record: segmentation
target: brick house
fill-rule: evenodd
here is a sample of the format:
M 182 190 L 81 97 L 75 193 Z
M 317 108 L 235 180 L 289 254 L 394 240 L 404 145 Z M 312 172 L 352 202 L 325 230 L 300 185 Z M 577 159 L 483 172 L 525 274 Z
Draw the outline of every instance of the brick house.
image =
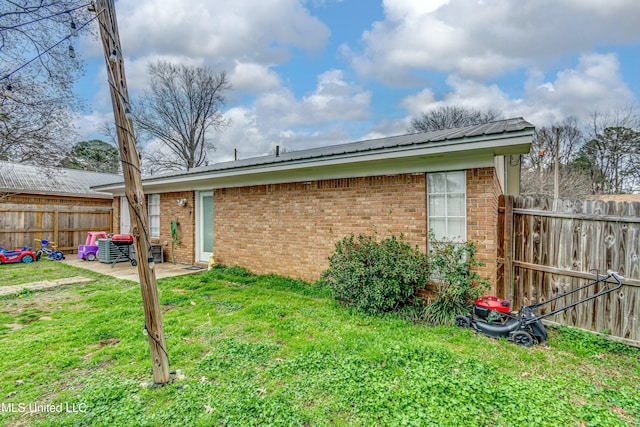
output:
M 171 258 L 170 222 L 178 221 L 180 243 L 174 252 L 176 263 L 207 263 L 211 254 L 217 263 L 242 266 L 256 273 L 273 273 L 315 281 L 328 265 L 327 258 L 333 251 L 337 241 L 352 233 L 376 233 L 380 236 L 403 233 L 409 242 L 426 252 L 428 231 L 432 228 L 437 236 L 476 241 L 478 259 L 486 264 L 479 273 L 494 279 L 496 268 L 498 195 L 518 194 L 520 181 L 520 155 L 529 152 L 535 127 L 519 117 L 475 126 L 377 139 L 216 164 L 184 171 L 143 178 L 144 191 L 148 198 L 152 243 L 165 244 L 165 259 Z M 123 204 L 124 184 L 120 182 L 95 188 L 121 197 L 114 197 L 114 230 L 127 227 L 128 213 Z

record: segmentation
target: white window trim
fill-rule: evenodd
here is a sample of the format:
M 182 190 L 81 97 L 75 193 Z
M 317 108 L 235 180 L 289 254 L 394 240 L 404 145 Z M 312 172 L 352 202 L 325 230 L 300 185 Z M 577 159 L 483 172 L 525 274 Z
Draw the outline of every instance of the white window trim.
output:
M 160 211 L 160 194 L 149 194 L 148 197 L 149 233 L 149 238 L 160 238 Z M 152 218 L 157 217 L 157 230 L 154 231 Z M 157 205 L 157 215 L 152 208 Z
M 446 195 L 451 194 L 463 194 L 464 198 L 464 202 L 463 206 L 464 210 L 463 220 L 463 228 L 464 236 L 448 236 L 445 238 L 457 243 L 462 243 L 466 241 L 468 232 L 467 227 L 467 191 L 466 193 L 467 185 L 466 170 L 459 170 L 457 171 L 441 171 L 427 174 L 427 222 L 428 230 L 432 230 L 430 224 L 432 216 L 430 211 L 428 208 L 430 205 L 430 198 L 434 195 L 445 195 L 445 201 L 446 199 Z M 449 193 L 446 189 L 442 192 L 433 193 L 429 192 L 429 180 L 431 174 L 441 174 L 445 173 L 445 186 L 447 181 L 446 175 L 452 173 L 461 173 L 463 177 L 463 187 L 464 191 L 462 192 Z M 436 218 L 445 218 L 445 226 L 448 231 L 448 226 L 449 216 L 447 211 L 448 207 L 446 202 L 444 206 L 445 210 L 445 217 L 439 216 Z M 455 218 L 461 218 L 461 216 L 455 216 Z

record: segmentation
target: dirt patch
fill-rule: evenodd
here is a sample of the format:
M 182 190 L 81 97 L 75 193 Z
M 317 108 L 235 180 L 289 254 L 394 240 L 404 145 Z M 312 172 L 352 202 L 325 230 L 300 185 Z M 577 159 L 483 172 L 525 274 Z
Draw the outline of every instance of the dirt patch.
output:
M 120 342 L 118 338 L 112 337 L 113 338 L 108 338 L 100 341 L 97 346 L 100 348 L 110 345 L 116 345 Z
M 237 282 L 229 281 L 222 281 L 228 286 L 229 286 L 241 288 L 247 288 L 251 287 L 249 285 Z
M 87 346 L 88 349 L 95 350 L 103 348 L 109 346 L 114 346 L 120 343 L 120 339 L 113 337 L 102 340 L 96 344 L 91 344 Z M 90 351 L 83 356 L 85 363 L 87 363 L 91 357 L 95 355 L 95 351 Z
M 104 339 L 97 343 L 88 345 L 87 348 L 94 349 L 99 349 L 107 346 L 120 344 L 118 343 L 121 341 L 117 338 L 113 337 L 105 339 Z M 90 356 L 93 353 L 89 353 Z
M 51 313 L 63 308 L 61 304 L 80 300 L 82 296 L 72 293 L 63 291 L 61 292 L 44 292 L 37 295 L 37 298 L 31 299 L 17 299 L 9 301 L 5 301 L 1 311 L 8 314 L 14 315 L 19 315 L 26 310 L 39 310 L 46 313 Z M 73 310 L 77 308 L 65 307 L 66 310 Z M 82 307 L 77 307 L 78 311 Z
M 176 308 L 177 308 L 177 306 L 173 304 L 164 304 L 161 309 L 163 313 L 164 312 L 167 312 L 172 310 Z
M 17 294 L 25 290 L 32 291 L 43 291 L 55 289 L 67 285 L 85 284 L 96 280 L 80 276 L 74 276 L 76 277 L 65 278 L 54 280 L 48 280 L 17 285 L 5 286 L 0 288 L 0 296 Z

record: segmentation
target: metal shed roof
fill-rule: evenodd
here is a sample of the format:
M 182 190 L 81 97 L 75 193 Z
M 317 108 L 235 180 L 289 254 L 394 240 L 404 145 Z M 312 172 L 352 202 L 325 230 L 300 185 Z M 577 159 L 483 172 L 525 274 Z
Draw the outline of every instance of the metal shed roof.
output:
M 92 187 L 123 179 L 118 175 L 78 170 L 54 168 L 37 167 L 32 165 L 20 164 L 15 164 L 7 162 L 0 162 L 0 191 L 5 192 L 49 194 L 73 196 L 79 196 L 105 198 L 111 198 L 113 194 L 96 191 Z

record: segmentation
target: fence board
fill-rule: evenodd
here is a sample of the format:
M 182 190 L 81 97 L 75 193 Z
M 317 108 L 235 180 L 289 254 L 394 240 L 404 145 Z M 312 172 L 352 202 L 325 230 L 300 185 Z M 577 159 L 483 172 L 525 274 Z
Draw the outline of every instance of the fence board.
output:
M 504 241 L 498 255 L 504 266 L 512 270 L 511 282 L 497 283 L 496 289 L 500 292 L 499 296 L 507 297 L 507 289 L 513 289 L 512 302 L 515 309 L 549 299 L 590 282 L 599 274 L 606 274 L 606 270 L 615 270 L 625 277 L 625 286 L 619 291 L 580 305 L 549 318 L 553 322 L 609 334 L 640 345 L 640 323 L 637 312 L 640 308 L 640 203 L 557 200 L 541 197 L 521 197 L 505 196 L 500 200 L 501 212 L 506 213 L 499 217 L 499 229 L 505 230 L 500 236 Z M 597 293 L 599 289 L 587 289 L 553 303 L 546 310 L 552 310 Z M 504 269 L 498 280 L 505 280 L 509 275 Z M 510 236 L 506 234 L 508 220 L 511 224 Z M 508 265 L 506 253 L 510 250 L 512 257 Z
M 36 239 L 46 239 L 56 242 L 58 249 L 69 253 L 76 252 L 78 245 L 84 244 L 88 231 L 101 231 L 112 232 L 112 208 L 108 207 L 82 206 L 55 206 L 45 207 L 34 205 L 5 205 L 0 210 L 0 246 L 7 248 L 27 246 L 33 247 L 37 244 Z

